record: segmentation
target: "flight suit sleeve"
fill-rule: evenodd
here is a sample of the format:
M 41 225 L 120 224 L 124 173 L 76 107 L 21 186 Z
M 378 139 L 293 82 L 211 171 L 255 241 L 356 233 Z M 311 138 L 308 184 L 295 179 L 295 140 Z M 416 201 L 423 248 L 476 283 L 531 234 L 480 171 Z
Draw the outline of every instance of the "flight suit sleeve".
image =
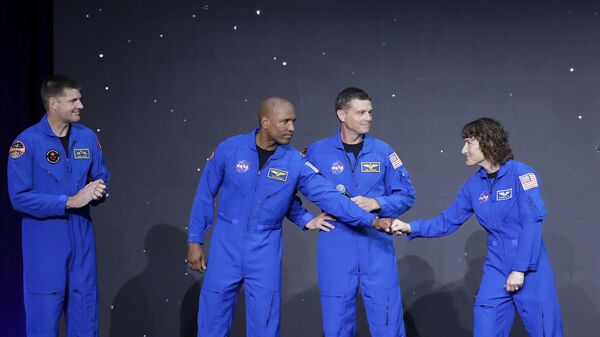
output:
M 201 176 L 197 189 L 193 203 L 189 223 L 189 227 L 188 242 L 203 244 L 205 234 L 212 224 L 215 204 L 214 199 L 217 195 L 223 179 L 225 171 L 226 150 L 221 143 L 213 155 L 208 159 Z
M 363 210 L 348 198 L 336 190 L 332 182 L 328 179 L 319 173 L 318 169 L 308 161 L 303 160 L 303 164 L 300 169 L 299 188 L 303 195 L 325 211 L 341 221 L 354 226 L 371 226 L 376 216 Z
M 103 154 L 101 145 L 97 137 L 95 138 L 96 146 L 92 151 L 92 162 L 91 169 L 89 175 L 92 181 L 102 179 L 107 187 L 108 192 L 109 188 L 110 173 L 106 164 Z M 98 200 L 93 200 L 89 205 L 95 206 L 105 201 L 108 194 L 107 194 Z
M 411 232 L 409 235 L 409 240 L 417 237 L 437 237 L 449 235 L 458 229 L 473 213 L 473 209 L 467 183 L 465 184 L 458 193 L 453 203 L 437 217 L 427 220 L 418 220 L 410 222 L 411 228 Z
M 384 217 L 397 217 L 404 213 L 414 205 L 415 201 L 415 190 L 410 179 L 408 171 L 394 152 L 390 149 L 388 157 L 390 159 L 385 162 L 385 185 L 386 195 L 375 197 L 380 206 L 379 216 Z M 398 160 L 394 161 L 396 157 Z
M 519 216 L 522 228 L 518 240 L 518 252 L 515 260 L 511 270 L 523 272 L 537 270 L 537 268 L 542 242 L 542 223 L 547 214 L 541 194 L 541 187 L 537 175 L 534 171 L 530 171 L 519 176 L 515 184 L 517 185 L 517 196 Z
M 286 215 L 287 218 L 298 226 L 302 230 L 306 230 L 305 226 L 311 219 L 312 221 L 313 215 L 302 205 L 302 201 L 296 193 L 293 198 L 292 203 Z
M 32 144 L 25 141 L 15 141 L 11 147 L 8 162 L 7 173 L 9 197 L 14 209 L 29 216 L 40 218 L 63 216 L 66 214 L 66 203 L 68 196 L 44 193 L 34 190 L 34 174 L 33 170 L 34 160 L 33 151 L 31 148 Z

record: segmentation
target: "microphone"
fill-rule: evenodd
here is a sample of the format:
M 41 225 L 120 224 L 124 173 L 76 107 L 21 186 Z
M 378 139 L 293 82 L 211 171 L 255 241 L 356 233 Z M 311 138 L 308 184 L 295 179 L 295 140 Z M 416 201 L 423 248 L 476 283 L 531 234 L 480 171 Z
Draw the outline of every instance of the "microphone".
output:
M 349 198 L 350 198 L 354 197 L 347 191 L 346 187 L 342 184 L 338 184 L 335 189 L 344 195 Z

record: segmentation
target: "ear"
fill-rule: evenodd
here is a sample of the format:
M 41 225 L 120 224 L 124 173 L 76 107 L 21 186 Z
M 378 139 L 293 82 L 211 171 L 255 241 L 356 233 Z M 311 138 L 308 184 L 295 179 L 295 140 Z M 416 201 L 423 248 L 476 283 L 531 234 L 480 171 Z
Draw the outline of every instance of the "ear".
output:
M 345 122 L 345 120 L 346 112 L 344 110 L 340 109 L 339 108 L 336 112 L 338 118 L 341 122 Z
M 270 122 L 268 118 L 262 118 L 261 121 L 261 128 L 264 129 L 268 129 L 268 127 L 270 124 Z
M 58 103 L 57 99 L 53 96 L 51 96 L 48 100 L 48 110 L 52 110 Z

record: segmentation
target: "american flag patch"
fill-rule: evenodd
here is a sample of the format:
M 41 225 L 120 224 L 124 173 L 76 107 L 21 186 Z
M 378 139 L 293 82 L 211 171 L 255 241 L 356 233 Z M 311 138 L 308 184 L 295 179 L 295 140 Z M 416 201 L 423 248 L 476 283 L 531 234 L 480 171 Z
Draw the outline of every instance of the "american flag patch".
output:
M 527 190 L 533 188 L 538 187 L 538 184 L 537 179 L 534 173 L 529 173 L 519 176 L 520 181 L 524 190 Z
M 396 153 L 395 152 L 390 155 L 389 156 L 390 161 L 395 170 L 404 164 L 402 162 Z

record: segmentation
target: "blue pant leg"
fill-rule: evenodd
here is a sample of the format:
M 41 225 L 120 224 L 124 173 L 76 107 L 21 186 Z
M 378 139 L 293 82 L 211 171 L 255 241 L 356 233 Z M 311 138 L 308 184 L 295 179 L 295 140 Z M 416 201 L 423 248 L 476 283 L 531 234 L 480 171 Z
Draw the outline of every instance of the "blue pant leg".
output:
M 91 222 L 84 218 L 73 218 L 71 225 L 72 229 L 73 245 L 74 249 L 71 255 L 68 271 L 67 298 L 66 312 L 67 334 L 70 337 L 97 337 L 99 333 L 99 318 L 98 309 L 99 305 L 97 285 L 96 251 L 94 230 Z
M 214 290 L 203 286 L 200 295 L 200 302 L 198 316 L 198 337 L 228 337 L 231 329 L 236 298 L 240 287 L 240 282 L 227 289 Z
M 516 308 L 512 296 L 504 288 L 504 286 L 507 276 L 502 272 L 488 262 L 483 267 L 483 276 L 480 284 L 480 288 L 475 302 L 474 311 L 474 337 L 508 337 L 512 328 Z
M 398 286 L 386 289 L 369 289 L 362 287 L 361 289 L 369 324 L 370 331 L 372 336 L 389 337 L 405 337 L 406 335 L 403 317 L 402 301 L 401 297 L 400 288 Z
M 320 296 L 322 313 L 324 336 L 327 337 L 354 337 L 356 334 L 356 292 L 341 294 L 342 293 L 334 294 L 321 292 Z
M 22 229 L 22 236 L 24 292 L 24 304 L 26 316 L 26 329 L 28 337 L 49 337 L 58 335 L 58 324 L 64 308 L 65 300 L 65 289 L 67 281 L 67 260 L 71 251 L 70 236 L 63 220 L 53 221 L 24 218 Z
M 280 290 L 266 289 L 254 282 L 248 282 L 246 281 L 244 285 L 246 300 L 246 315 L 247 337 L 280 337 L 280 317 L 281 297 Z

